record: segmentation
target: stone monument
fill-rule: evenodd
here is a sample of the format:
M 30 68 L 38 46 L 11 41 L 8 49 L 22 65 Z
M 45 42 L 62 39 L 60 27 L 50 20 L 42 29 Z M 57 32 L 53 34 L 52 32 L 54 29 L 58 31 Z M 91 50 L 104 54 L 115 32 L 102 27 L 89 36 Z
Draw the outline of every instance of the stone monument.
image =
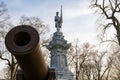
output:
M 68 69 L 67 63 L 66 52 L 67 54 L 67 49 L 69 49 L 71 45 L 72 44 L 68 43 L 67 42 L 64 38 L 63 33 L 61 31 L 63 19 L 62 21 L 62 6 L 61 9 L 61 13 L 59 17 L 59 12 L 56 12 L 55 21 L 55 26 L 57 30 L 54 34 L 52 38 L 52 42 L 51 40 L 48 46 L 47 44 L 47 48 L 50 52 L 51 56 L 51 62 L 50 67 L 55 68 L 56 72 L 56 80 L 75 80 L 74 77 L 73 73 Z

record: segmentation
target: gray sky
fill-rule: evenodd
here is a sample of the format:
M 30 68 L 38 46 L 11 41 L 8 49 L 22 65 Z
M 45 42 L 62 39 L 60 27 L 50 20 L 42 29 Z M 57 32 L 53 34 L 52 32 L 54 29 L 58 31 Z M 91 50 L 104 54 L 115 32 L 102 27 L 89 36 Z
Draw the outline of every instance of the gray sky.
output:
M 55 16 L 57 11 L 60 11 L 61 4 L 63 7 L 63 22 L 62 31 L 65 37 L 69 42 L 73 42 L 74 40 L 74 39 L 78 38 L 80 42 L 80 43 L 89 42 L 92 44 L 96 44 L 98 41 L 96 37 L 97 32 L 96 31 L 97 28 L 96 23 L 96 18 L 95 16 L 89 7 L 90 3 L 90 0 L 0 0 L 0 1 L 4 1 L 7 6 L 9 15 L 11 16 L 11 21 L 12 19 L 13 24 L 17 25 L 19 21 L 20 17 L 24 15 L 29 17 L 30 16 L 38 16 L 44 23 L 49 25 L 51 32 L 51 34 L 56 31 L 55 27 L 54 26 L 54 16 Z M 1 65 L 3 65 L 4 64 L 0 64 L 0 70 L 1 68 L 2 70 Z
M 60 11 L 60 7 L 62 3 L 63 7 L 63 25 L 62 30 L 64 34 L 66 39 L 70 42 L 72 42 L 75 38 L 79 38 L 79 40 L 81 43 L 86 42 L 93 42 L 93 39 L 95 44 L 96 42 L 96 27 L 97 29 L 95 22 L 96 22 L 96 18 L 94 17 L 93 13 L 89 7 L 90 3 L 90 0 L 11 0 L 5 0 L 3 1 L 7 4 L 8 10 L 8 11 L 14 24 L 17 24 L 19 22 L 19 18 L 23 15 L 28 16 L 38 16 L 44 23 L 49 25 L 50 26 L 51 34 L 56 31 L 55 27 L 54 26 L 54 17 L 56 13 L 56 11 Z

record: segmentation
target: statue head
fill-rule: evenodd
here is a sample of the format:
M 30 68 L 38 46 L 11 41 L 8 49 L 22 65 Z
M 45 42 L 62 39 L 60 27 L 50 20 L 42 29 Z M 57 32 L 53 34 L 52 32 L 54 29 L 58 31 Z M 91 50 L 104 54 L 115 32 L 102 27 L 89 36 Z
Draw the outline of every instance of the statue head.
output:
M 59 12 L 56 12 L 57 17 L 59 14 Z

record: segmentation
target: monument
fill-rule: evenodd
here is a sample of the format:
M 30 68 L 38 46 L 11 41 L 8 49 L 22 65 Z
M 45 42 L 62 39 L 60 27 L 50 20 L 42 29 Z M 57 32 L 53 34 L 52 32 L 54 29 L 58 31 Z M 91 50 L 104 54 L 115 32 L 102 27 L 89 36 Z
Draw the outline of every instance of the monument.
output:
M 68 69 L 66 54 L 67 53 L 67 49 L 69 49 L 71 45 L 69 42 L 68 44 L 66 39 L 65 41 L 63 34 L 61 30 L 63 21 L 62 16 L 62 5 L 61 8 L 61 13 L 59 17 L 59 12 L 56 12 L 55 21 L 56 32 L 54 34 L 51 41 L 50 42 L 48 46 L 47 44 L 47 49 L 50 51 L 51 57 L 50 67 L 55 68 L 56 76 L 56 80 L 75 80 L 74 77 L 73 73 Z

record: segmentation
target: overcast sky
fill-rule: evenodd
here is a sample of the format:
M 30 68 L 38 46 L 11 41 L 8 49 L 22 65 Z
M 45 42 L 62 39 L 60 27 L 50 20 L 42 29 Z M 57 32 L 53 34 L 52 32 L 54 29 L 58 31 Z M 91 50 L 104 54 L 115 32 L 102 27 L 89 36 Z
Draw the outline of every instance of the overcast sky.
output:
M 90 3 L 90 0 L 3 0 L 7 5 L 8 11 L 14 24 L 16 24 L 20 21 L 19 20 L 22 15 L 29 16 L 38 16 L 44 23 L 49 25 L 51 32 L 52 33 L 56 31 L 55 27 L 54 26 L 54 16 L 56 15 L 56 11 L 60 11 L 60 6 L 63 5 L 63 23 L 62 30 L 64 34 L 66 39 L 70 42 L 72 42 L 74 38 L 79 38 L 79 40 L 81 43 L 86 42 L 93 42 L 93 39 L 96 44 L 96 28 L 97 30 L 96 23 L 95 25 L 96 20 L 93 14 L 93 13 L 89 7 Z
M 90 0 L 0 0 L 0 1 L 4 1 L 7 6 L 8 10 L 8 12 L 11 17 L 12 22 L 16 25 L 19 21 L 20 17 L 24 15 L 29 17 L 30 16 L 38 16 L 44 23 L 49 25 L 51 32 L 51 34 L 56 31 L 54 24 L 55 24 L 54 20 L 54 16 L 55 16 L 57 11 L 60 11 L 61 4 L 63 7 L 63 22 L 62 31 L 66 39 L 70 42 L 71 42 L 75 39 L 78 38 L 81 43 L 86 42 L 91 42 L 89 43 L 93 44 L 97 43 L 97 39 L 96 36 L 97 32 L 96 30 L 97 28 L 96 23 L 96 19 L 93 13 L 89 7 L 90 3 Z

